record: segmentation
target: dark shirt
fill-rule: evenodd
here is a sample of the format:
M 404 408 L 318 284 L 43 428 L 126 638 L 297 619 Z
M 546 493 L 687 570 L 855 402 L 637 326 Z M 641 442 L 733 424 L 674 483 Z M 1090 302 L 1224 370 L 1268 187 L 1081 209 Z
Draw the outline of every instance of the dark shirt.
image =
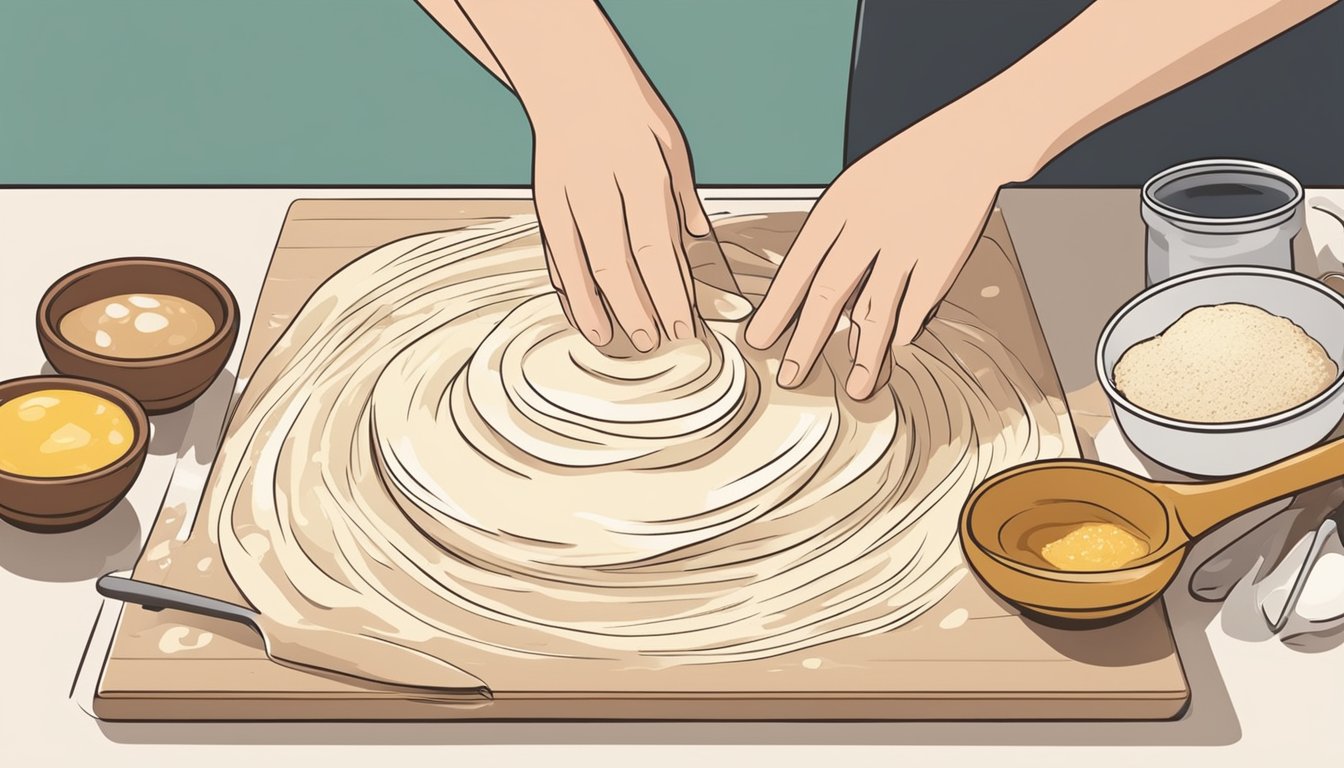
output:
M 1105 126 L 1057 157 L 1029 183 L 1046 186 L 1137 186 L 1158 170 L 1184 161 L 1206 157 L 1240 157 L 1269 163 L 1286 169 L 1308 186 L 1344 186 L 1344 4 L 1338 4 L 1203 78 Z M 877 144 L 981 84 L 1016 61 L 1086 8 L 1087 0 L 860 0 L 851 75 L 845 149 L 847 164 Z M 1029 111 L 1040 94 L 1024 99 L 1020 108 Z M 1131 55 L 1144 56 L 1141 40 Z

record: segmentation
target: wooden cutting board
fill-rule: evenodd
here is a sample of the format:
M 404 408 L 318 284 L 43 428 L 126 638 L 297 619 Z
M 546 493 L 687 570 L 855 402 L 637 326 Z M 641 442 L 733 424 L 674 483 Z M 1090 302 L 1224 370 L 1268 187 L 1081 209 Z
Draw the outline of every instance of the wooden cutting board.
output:
M 668 719 L 1158 719 L 1176 717 L 1188 702 L 1188 691 L 1162 603 L 1120 624 L 1085 631 L 1054 629 L 1028 621 L 993 597 L 970 575 L 945 600 L 915 622 L 880 635 L 850 638 L 796 653 L 755 662 L 596 674 L 563 661 L 502 659 L 485 674 L 492 698 L 453 699 L 291 669 L 268 660 L 257 637 L 240 625 L 168 611 L 153 613 L 131 605 L 122 610 L 95 696 L 95 714 L 109 720 Z M 413 234 L 457 228 L 532 209 L 526 200 L 300 200 L 291 205 L 265 280 L 241 364 L 240 381 L 246 381 L 318 283 L 376 246 Z M 997 211 L 949 296 L 990 326 L 1018 356 L 1063 415 L 1065 402 L 1001 215 Z M 161 510 L 136 567 L 134 577 L 243 602 L 201 531 L 182 527 L 195 516 L 176 503 Z M 726 201 L 710 204 L 711 211 L 806 210 L 806 201 Z M 1058 437 L 1063 455 L 1078 454 L 1072 427 Z

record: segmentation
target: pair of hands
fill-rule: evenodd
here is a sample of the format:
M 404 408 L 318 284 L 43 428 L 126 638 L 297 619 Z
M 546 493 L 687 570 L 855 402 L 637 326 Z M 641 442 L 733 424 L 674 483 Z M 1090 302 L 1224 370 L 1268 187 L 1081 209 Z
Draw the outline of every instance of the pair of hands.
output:
M 770 348 L 793 326 L 779 369 L 780 384 L 793 387 L 805 380 L 843 313 L 849 311 L 852 364 L 845 387 L 854 398 L 867 398 L 880 384 L 891 345 L 912 342 L 964 263 L 1002 183 L 1029 178 L 1048 160 L 1093 130 L 1209 72 L 1299 23 L 1339 0 L 1247 0 L 1182 4 L 1151 0 L 1097 0 L 1053 36 L 994 78 L 880 146 L 841 174 L 816 204 L 746 332 L 748 344 Z M 709 234 L 709 225 L 695 193 L 690 158 L 678 126 L 598 3 L 587 0 L 537 0 L 500 3 L 489 0 L 416 0 L 419 4 L 477 60 L 517 94 L 532 122 L 535 139 L 534 190 L 553 278 L 570 321 L 596 345 L 605 346 L 616 332 L 607 310 L 637 349 L 651 350 L 666 338 L 687 338 L 698 327 L 687 259 L 686 239 Z M 1145 56 L 1133 57 L 1135 40 L 1143 41 Z
M 1002 147 L 987 147 L 978 117 L 950 107 L 891 139 L 841 173 L 815 205 L 747 329 L 746 342 L 761 350 L 775 345 L 793 325 L 777 375 L 780 386 L 796 387 L 806 379 L 844 312 L 850 314 L 849 351 L 853 362 L 845 386 L 849 396 L 864 400 L 883 384 L 891 345 L 911 343 L 947 290 L 980 234 L 999 186 L 1014 175 L 1002 171 Z M 686 252 L 686 239 L 709 235 L 709 222 L 696 195 L 690 157 L 678 124 L 656 95 L 646 92 L 642 98 L 610 101 L 602 118 L 535 123 L 534 191 L 552 278 L 570 323 L 598 347 L 611 343 L 615 330 L 603 303 L 637 349 L 650 352 L 663 340 L 691 338 L 698 323 Z

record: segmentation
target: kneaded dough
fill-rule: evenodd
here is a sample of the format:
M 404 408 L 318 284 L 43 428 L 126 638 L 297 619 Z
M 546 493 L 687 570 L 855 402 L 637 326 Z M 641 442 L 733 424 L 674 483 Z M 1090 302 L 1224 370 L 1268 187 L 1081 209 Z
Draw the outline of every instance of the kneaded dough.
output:
M 1017 360 L 968 313 L 946 302 L 916 345 L 896 350 L 890 382 L 867 402 L 855 402 L 842 392 L 849 362 L 843 326 L 804 385 L 790 392 L 774 385 L 781 347 L 760 353 L 741 341 L 745 323 L 730 301 L 701 301 L 708 319 L 697 340 L 666 344 L 652 354 L 603 355 L 568 327 L 548 279 L 534 218 L 513 217 L 496 224 L 408 238 L 377 249 L 341 270 L 320 287 L 258 369 L 235 417 L 203 506 L 231 577 L 250 603 L 271 618 L 275 635 L 321 628 L 341 636 L 374 638 L 450 661 L 466 644 L 505 656 L 626 660 L 661 665 L 757 659 L 903 625 L 940 600 L 965 572 L 956 538 L 960 506 L 975 484 L 991 473 L 1038 456 L 1060 428 L 1056 413 Z M 780 256 L 725 246 L 748 298 L 757 302 Z

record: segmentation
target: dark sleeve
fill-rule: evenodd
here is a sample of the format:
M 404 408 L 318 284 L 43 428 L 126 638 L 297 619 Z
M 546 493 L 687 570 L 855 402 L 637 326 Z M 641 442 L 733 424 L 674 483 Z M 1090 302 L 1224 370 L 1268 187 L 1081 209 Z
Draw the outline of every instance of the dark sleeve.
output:
M 1344 180 L 1344 23 L 1344 3 L 1335 6 L 1203 78 L 1109 124 L 1064 152 L 1028 183 L 1045 186 L 1137 186 L 1154 173 L 1178 162 L 1205 157 L 1243 157 L 1281 166 L 1310 186 L 1338 186 Z M 859 0 L 845 137 L 846 165 L 882 141 L 990 79 L 1045 40 L 1088 6 L 1089 0 Z

